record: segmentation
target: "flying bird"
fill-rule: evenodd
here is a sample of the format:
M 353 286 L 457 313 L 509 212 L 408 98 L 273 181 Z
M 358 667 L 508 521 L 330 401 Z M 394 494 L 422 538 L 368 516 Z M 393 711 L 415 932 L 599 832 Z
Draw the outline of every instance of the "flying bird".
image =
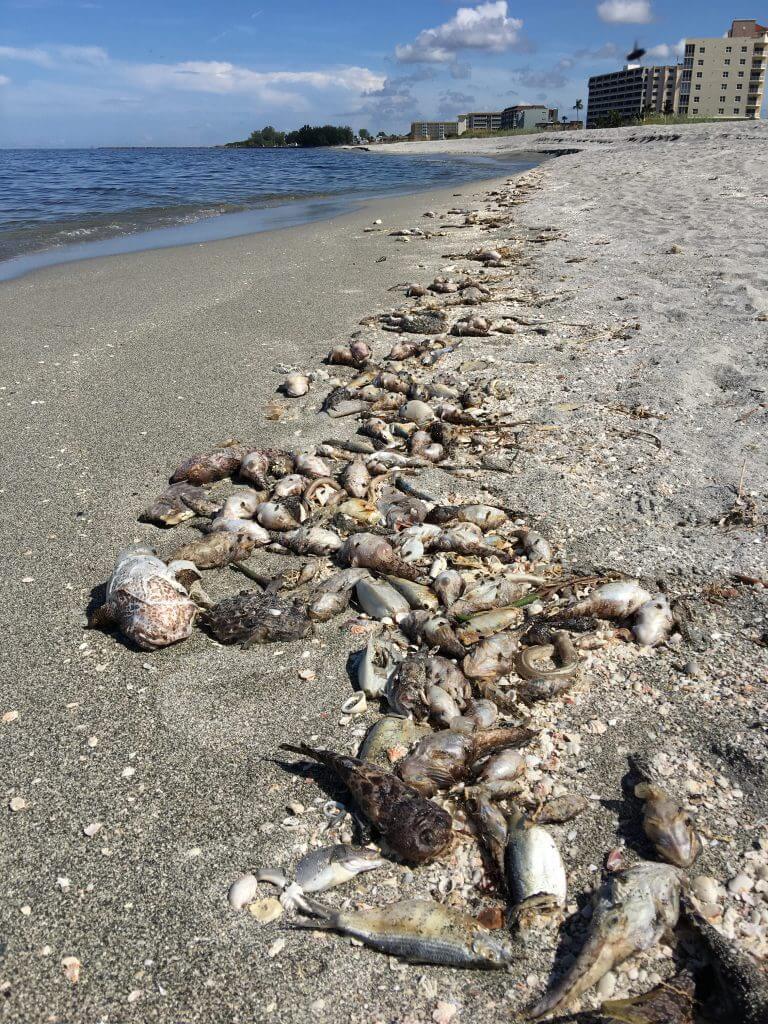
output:
M 636 40 L 632 51 L 626 55 L 626 60 L 629 62 L 633 62 L 641 59 L 646 53 L 646 49 L 641 47 Z

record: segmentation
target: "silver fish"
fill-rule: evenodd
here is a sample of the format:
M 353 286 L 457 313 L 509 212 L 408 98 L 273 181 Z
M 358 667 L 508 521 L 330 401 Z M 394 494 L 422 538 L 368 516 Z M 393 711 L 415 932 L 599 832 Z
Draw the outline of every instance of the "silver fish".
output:
M 520 811 L 516 810 L 510 814 L 508 821 L 508 836 L 506 848 L 506 862 L 508 885 L 514 902 L 516 916 L 526 915 L 534 908 L 537 912 L 565 906 L 567 894 L 567 885 L 565 869 L 558 849 L 551 834 L 540 826 L 532 824 Z
M 361 873 L 374 870 L 385 865 L 386 861 L 376 852 L 363 848 L 357 848 L 344 844 L 337 844 L 330 847 L 313 850 L 302 858 L 297 865 L 295 872 L 295 880 L 304 892 L 315 893 L 325 891 L 333 887 L 346 883 Z
M 387 618 L 394 621 L 410 612 L 410 605 L 404 596 L 386 582 L 369 577 L 360 579 L 355 588 L 356 599 L 362 610 L 372 617 L 379 620 Z
M 371 948 L 413 963 L 423 963 L 472 968 L 504 968 L 513 960 L 513 948 L 510 938 L 502 932 L 491 932 L 473 918 L 453 908 L 429 901 L 408 900 L 370 911 L 336 911 L 307 898 L 304 908 L 320 920 L 300 925 L 312 929 L 322 928 L 338 931 L 358 939 Z
M 302 527 L 292 531 L 277 534 L 275 538 L 280 544 L 297 554 L 327 555 L 339 550 L 343 543 L 340 537 L 333 532 L 319 527 Z
M 458 638 L 464 645 L 469 646 L 481 639 L 487 638 L 503 631 L 521 621 L 523 613 L 521 608 L 513 606 L 495 608 L 474 614 L 463 620 L 457 631 Z
M 596 588 L 584 599 L 567 609 L 567 614 L 572 617 L 588 615 L 594 615 L 600 618 L 610 619 L 623 618 L 633 614 L 644 604 L 651 599 L 651 594 L 635 580 L 625 579 L 604 584 Z
M 596 893 L 589 935 L 585 944 L 565 976 L 528 1013 L 529 1019 L 537 1019 L 556 1011 L 562 1011 L 583 993 L 594 985 L 610 970 L 636 953 L 649 949 L 659 941 L 664 933 L 676 925 L 680 911 L 680 882 L 677 870 L 668 865 L 646 862 L 641 862 L 624 871 L 610 876 Z
M 384 578 L 390 585 L 406 598 L 410 607 L 414 609 L 435 610 L 439 605 L 438 599 L 428 587 L 410 580 L 405 580 L 399 577 L 385 574 Z

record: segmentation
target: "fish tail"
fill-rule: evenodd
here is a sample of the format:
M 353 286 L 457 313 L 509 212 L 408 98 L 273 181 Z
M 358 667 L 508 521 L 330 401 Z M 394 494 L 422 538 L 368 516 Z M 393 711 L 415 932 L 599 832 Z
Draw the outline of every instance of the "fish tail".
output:
M 287 744 L 289 743 L 280 744 L 279 749 L 284 750 L 303 755 L 317 761 L 323 761 L 324 759 L 320 752 L 302 742 L 298 744 Z
M 504 726 L 480 731 L 473 734 L 474 745 L 476 753 L 474 757 L 480 757 L 498 750 L 526 745 L 537 734 L 533 731 L 525 728 Z
M 339 914 L 338 911 L 323 904 L 302 892 L 297 904 L 301 912 L 316 919 L 310 922 L 297 922 L 297 926 L 314 929 L 332 929 L 336 927 Z
M 572 967 L 562 979 L 532 1007 L 526 1011 L 526 1019 L 537 1020 L 546 1015 L 564 1008 L 603 977 L 614 965 L 615 960 L 612 946 L 608 944 L 600 946 L 596 940 L 588 941 Z

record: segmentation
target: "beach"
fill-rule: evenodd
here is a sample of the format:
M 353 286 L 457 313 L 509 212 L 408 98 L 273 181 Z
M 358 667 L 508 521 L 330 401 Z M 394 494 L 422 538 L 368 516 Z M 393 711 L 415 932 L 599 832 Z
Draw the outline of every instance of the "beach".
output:
M 617 643 L 606 649 L 572 697 L 541 712 L 541 725 L 555 736 L 561 781 L 590 800 L 586 814 L 558 831 L 574 912 L 585 904 L 608 852 L 632 834 L 633 807 L 621 787 L 629 751 L 663 753 L 669 781 L 708 830 L 695 872 L 722 882 L 721 924 L 740 946 L 764 958 L 768 952 L 768 807 L 766 775 L 768 589 L 766 543 L 768 386 L 765 157 L 768 131 L 760 124 L 704 124 L 385 147 L 370 160 L 442 145 L 467 152 L 528 151 L 552 157 L 523 176 L 528 186 L 514 193 L 510 224 L 464 226 L 451 209 L 489 210 L 508 178 L 380 201 L 328 221 L 227 240 L 67 264 L 1 284 L 5 536 L 0 770 L 6 783 L 0 926 L 2 1018 L 9 1021 L 91 1022 L 432 1021 L 441 1003 L 456 1007 L 456 1021 L 506 1021 L 543 989 L 555 959 L 557 930 L 535 935 L 510 973 L 407 967 L 341 938 L 259 923 L 228 905 L 227 886 L 244 871 L 293 863 L 319 825 L 326 793 L 310 776 L 284 767 L 278 746 L 304 738 L 349 751 L 360 723 L 339 724 L 340 708 L 351 692 L 345 659 L 361 645 L 344 615 L 308 641 L 243 651 L 216 645 L 200 630 L 182 645 L 144 654 L 83 625 L 86 610 L 126 543 L 146 539 L 165 554 L 192 529 L 163 532 L 136 519 L 181 460 L 230 436 L 287 449 L 351 435 L 355 425 L 319 414 L 320 383 L 276 422 L 264 414 L 288 368 L 315 370 L 333 343 L 347 340 L 363 319 L 405 305 L 404 282 L 427 283 L 448 268 L 470 269 L 460 255 L 480 245 L 510 245 L 516 259 L 493 274 L 504 286 L 482 312 L 509 322 L 514 332 L 464 338 L 450 365 L 483 359 L 512 386 L 516 440 L 504 469 L 461 479 L 435 467 L 424 478 L 446 501 L 482 493 L 525 513 L 571 572 L 618 571 L 687 598 L 694 626 L 675 643 L 655 650 Z M 445 895 L 436 885 L 450 867 L 412 873 L 394 864 L 358 881 L 371 905 L 407 895 Z M 671 947 L 662 944 L 618 972 L 616 992 L 642 991 L 671 972 Z M 205 588 L 217 599 L 248 582 L 227 569 L 205 575 Z M 394 338 L 371 325 L 362 328 L 380 356 Z M 388 232 L 409 227 L 440 232 L 401 241 Z M 61 965 L 70 956 L 82 965 L 75 984 Z M 727 885 L 744 874 L 749 887 Z

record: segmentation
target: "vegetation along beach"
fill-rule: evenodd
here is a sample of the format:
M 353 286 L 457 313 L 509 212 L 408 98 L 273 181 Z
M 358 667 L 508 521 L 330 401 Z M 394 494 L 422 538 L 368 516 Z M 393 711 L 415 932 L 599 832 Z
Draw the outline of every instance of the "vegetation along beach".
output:
M 712 927 L 755 973 L 750 989 L 759 1019 L 768 904 L 766 769 L 766 393 L 762 170 L 768 138 L 761 124 L 624 128 L 552 138 L 441 143 L 476 150 L 524 148 L 544 162 L 514 177 L 377 201 L 332 220 L 236 238 L 50 267 L 2 285 L 6 532 L 2 753 L 7 818 L 3 848 L 3 1012 L 9 1020 L 197 1020 L 495 1021 L 556 1004 L 561 1015 L 663 987 L 674 975 L 685 1021 L 697 972 L 708 956 L 700 931 Z M 311 767 L 312 747 L 350 758 L 390 704 L 426 737 L 445 727 L 465 743 L 436 775 L 429 765 L 393 776 L 452 824 L 416 845 L 367 802 L 346 768 Z M 482 772 L 555 848 L 557 864 L 528 891 L 499 876 L 483 822 Z M 98 615 L 118 552 L 135 543 L 185 561 L 148 634 L 117 581 L 110 616 Z M 620 954 L 590 926 L 591 893 L 615 901 L 643 862 L 663 890 L 654 928 Z M 383 941 L 373 909 L 410 900 L 433 901 L 457 916 L 444 966 L 408 964 L 435 956 L 428 936 Z M 327 874 L 346 887 L 310 897 L 315 870 L 281 896 L 304 854 L 362 838 L 361 861 Z M 647 817 L 661 790 L 693 840 L 673 856 Z M 390 774 L 410 745 L 396 719 L 369 772 Z M 585 970 L 578 951 L 598 943 L 603 964 L 558 1005 L 557 979 Z M 454 703 L 418 687 L 403 705 L 420 646 L 432 657 L 432 684 Z M 339 573 L 360 567 L 332 611 L 306 616 Z M 172 474 L 206 499 L 176 500 L 177 517 L 156 503 Z M 483 936 L 464 971 L 458 949 L 470 920 Z M 172 646 L 167 611 L 175 600 L 192 608 Z M 496 637 L 494 669 L 471 655 Z M 373 949 L 305 925 L 345 930 Z M 293 533 L 263 507 L 282 503 Z M 210 554 L 217 519 L 228 542 Z M 133 565 L 161 580 L 136 548 Z M 681 896 L 701 927 L 677 915 Z M 502 970 L 477 971 L 486 955 Z

